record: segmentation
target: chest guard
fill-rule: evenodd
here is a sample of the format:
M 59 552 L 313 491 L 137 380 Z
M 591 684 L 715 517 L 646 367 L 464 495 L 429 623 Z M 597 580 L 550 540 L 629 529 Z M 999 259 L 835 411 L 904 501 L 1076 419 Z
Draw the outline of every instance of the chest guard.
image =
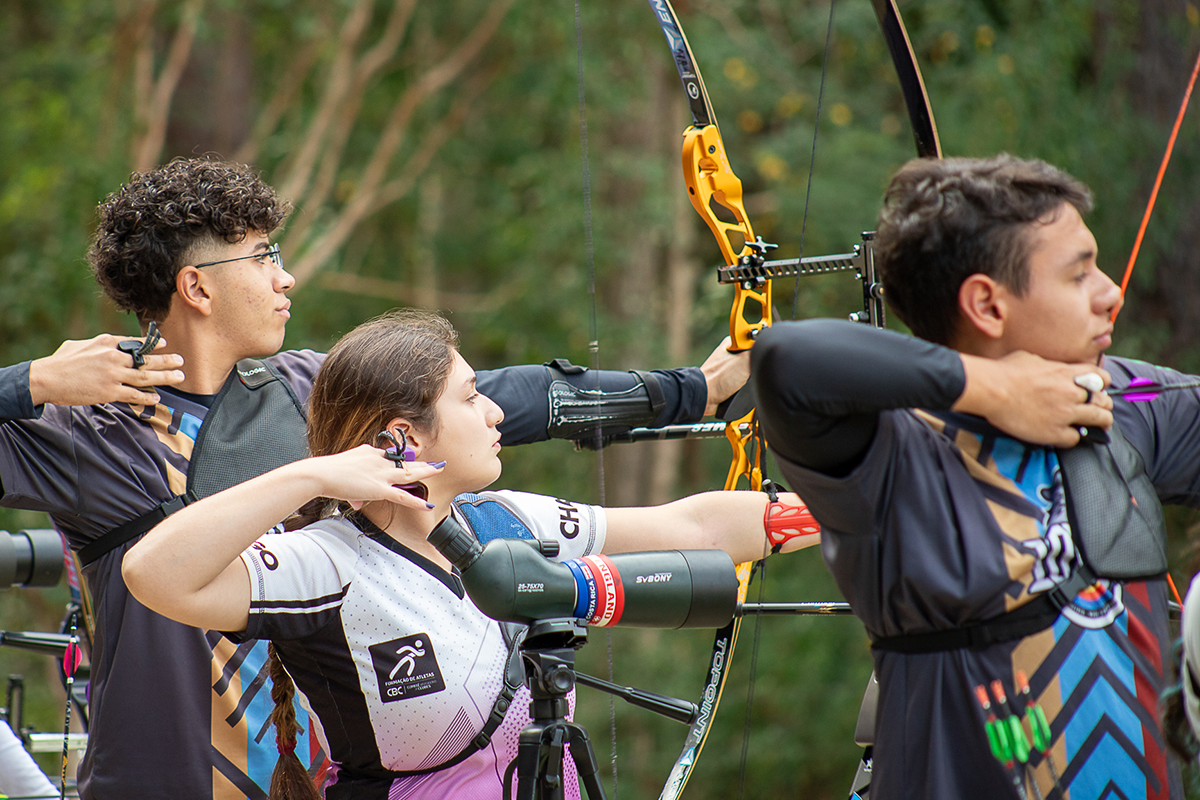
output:
M 307 456 L 306 418 L 300 402 L 292 389 L 273 366 L 263 361 L 244 359 L 238 363 L 219 393 L 201 425 L 189 463 L 186 492 L 171 498 L 144 514 L 100 536 L 79 551 L 80 564 L 85 567 L 104 555 L 149 530 L 166 517 L 190 503 Z
M 221 390 L 198 432 L 188 471 L 187 492 L 193 500 L 206 497 L 279 467 L 307 457 L 306 417 L 298 399 L 290 386 L 270 364 L 246 358 L 240 362 Z
M 1077 594 L 1100 578 L 1123 580 L 1161 577 L 1167 570 L 1165 523 L 1161 503 L 1147 473 L 1142 456 L 1113 425 L 1106 442 L 1081 441 L 1075 448 L 1056 450 L 1063 479 L 1066 508 L 1073 539 L 1084 563 L 1068 578 L 1016 610 L 957 628 L 873 639 L 872 648 L 904 653 L 926 653 L 965 648 L 977 649 L 1029 636 L 1052 625 L 1061 611 Z
M 1075 541 L 1086 563 L 1098 577 L 1122 580 L 1158 577 L 1167 571 L 1166 537 L 1163 510 L 1140 453 L 1131 445 L 1115 425 L 1109 432 L 1109 444 L 1085 441 L 1076 447 L 1057 451 L 1063 478 L 1068 516 Z

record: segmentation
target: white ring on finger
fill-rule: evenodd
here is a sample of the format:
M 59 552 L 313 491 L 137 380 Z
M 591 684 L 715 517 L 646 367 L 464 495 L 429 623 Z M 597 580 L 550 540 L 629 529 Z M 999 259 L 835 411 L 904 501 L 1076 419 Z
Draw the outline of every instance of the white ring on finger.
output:
M 1074 383 L 1089 393 L 1089 402 L 1091 393 L 1102 391 L 1104 387 L 1103 380 L 1100 375 L 1092 372 L 1085 372 L 1074 377 Z

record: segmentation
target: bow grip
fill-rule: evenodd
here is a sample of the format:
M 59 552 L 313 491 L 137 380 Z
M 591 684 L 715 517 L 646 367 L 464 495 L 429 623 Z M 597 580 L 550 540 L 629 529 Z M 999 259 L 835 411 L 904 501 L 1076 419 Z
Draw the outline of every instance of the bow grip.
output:
M 731 341 L 730 352 L 738 352 L 750 349 L 759 333 L 771 323 L 772 294 L 771 283 L 768 279 L 757 288 L 747 288 L 744 283 L 738 285 L 730 314 L 730 335 Z M 747 319 L 747 306 L 758 316 L 757 322 Z

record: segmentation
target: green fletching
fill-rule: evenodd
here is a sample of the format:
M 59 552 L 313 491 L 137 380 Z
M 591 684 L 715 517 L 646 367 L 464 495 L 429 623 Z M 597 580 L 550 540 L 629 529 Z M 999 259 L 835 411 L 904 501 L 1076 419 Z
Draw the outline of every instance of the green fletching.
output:
M 1011 739 L 1011 733 L 1003 722 L 997 721 L 992 724 L 995 731 L 1001 754 L 1000 760 L 1010 765 L 1014 761 L 1013 750 L 1013 745 Z
M 1006 757 L 1004 749 L 1002 745 L 1000 735 L 997 730 L 999 724 L 995 722 L 988 722 L 985 726 L 991 750 L 995 758 L 1003 763 L 1004 762 L 1011 761 L 1011 757 Z
M 1039 752 L 1047 753 L 1052 745 L 1052 733 L 1045 714 L 1040 705 L 1034 705 L 1029 714 L 1035 745 Z
M 1012 742 L 1013 753 L 1016 760 L 1022 763 L 1027 762 L 1030 752 L 1030 745 L 1019 719 L 1015 716 L 1006 718 L 1005 722 L 1009 728 Z

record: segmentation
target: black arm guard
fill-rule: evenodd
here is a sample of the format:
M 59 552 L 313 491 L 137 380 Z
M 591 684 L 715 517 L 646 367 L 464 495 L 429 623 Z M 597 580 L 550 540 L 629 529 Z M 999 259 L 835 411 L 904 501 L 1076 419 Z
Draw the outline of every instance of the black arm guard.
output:
M 546 433 L 552 438 L 572 439 L 579 447 L 595 448 L 606 443 L 612 435 L 626 432 L 633 428 L 653 425 L 664 407 L 665 399 L 657 377 L 653 373 L 635 370 L 628 371 L 638 379 L 633 386 L 620 392 L 586 387 L 588 379 L 585 369 L 560 359 L 547 364 L 564 376 L 551 382 L 548 393 L 549 405 L 549 422 Z

